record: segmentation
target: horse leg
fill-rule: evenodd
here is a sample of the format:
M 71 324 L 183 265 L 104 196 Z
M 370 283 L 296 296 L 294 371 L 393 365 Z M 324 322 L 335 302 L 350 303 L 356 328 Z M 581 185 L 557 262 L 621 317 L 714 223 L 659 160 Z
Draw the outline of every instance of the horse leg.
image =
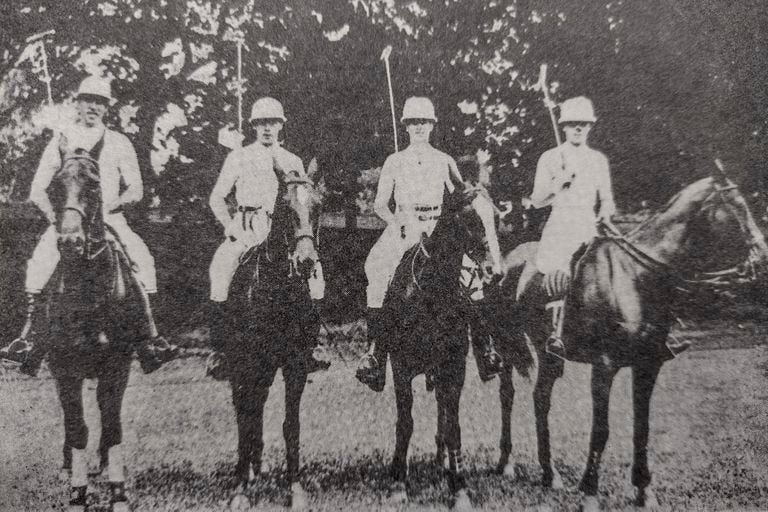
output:
M 501 409 L 501 423 L 500 452 L 500 458 L 497 467 L 498 472 L 511 477 L 515 477 L 514 465 L 509 463 L 509 459 L 511 452 L 511 416 L 513 407 L 515 391 L 511 366 L 506 364 L 502 370 L 500 376 L 499 394 Z
M 634 458 L 632 470 L 632 483 L 636 490 L 635 502 L 637 506 L 642 507 L 654 508 L 658 506 L 653 492 L 649 488 L 651 481 L 651 475 L 648 467 L 647 448 L 649 433 L 649 425 L 650 403 L 657 377 L 662 364 L 655 361 L 645 361 L 632 366 L 633 386 L 634 428 Z
M 562 370 L 562 361 L 546 353 L 542 349 L 539 353 L 540 366 L 537 380 L 535 386 L 533 396 L 537 436 L 537 447 L 539 463 L 542 470 L 542 485 L 556 490 L 564 489 L 561 477 L 551 460 L 551 449 L 549 425 L 549 414 L 551 406 L 551 398 L 554 384 Z
M 291 510 L 304 510 L 308 508 L 306 492 L 299 481 L 300 453 L 300 405 L 307 378 L 306 371 L 284 368 L 285 392 L 285 417 L 283 425 L 283 432 L 286 448 L 287 476 L 291 491 Z
M 251 480 L 253 474 L 260 472 L 263 447 L 263 410 L 269 394 L 269 386 L 258 386 L 249 378 L 235 375 L 241 372 L 232 372 L 232 380 L 231 384 L 238 431 L 238 460 L 235 470 L 235 484 L 246 487 Z
M 455 372 L 453 382 L 445 377 L 441 378 L 435 391 L 445 410 L 445 440 L 448 451 L 449 467 L 448 473 L 449 487 L 454 497 L 453 509 L 458 511 L 471 510 L 471 506 L 467 492 L 464 463 L 461 451 L 461 429 L 459 419 L 459 406 L 463 383 L 464 371 L 456 371 L 456 368 L 450 369 Z
M 447 456 L 445 440 L 445 408 L 442 401 L 436 393 L 437 411 L 437 432 L 435 437 L 436 449 L 436 453 L 434 461 L 439 468 L 446 468 Z
M 122 511 L 127 510 L 127 498 L 125 492 L 125 463 L 122 445 L 122 432 L 121 415 L 122 403 L 129 379 L 130 369 L 130 359 L 126 358 L 110 366 L 99 376 L 96 392 L 101 419 L 102 431 L 99 450 L 103 466 L 106 462 L 110 492 L 110 506 L 113 511 Z
M 412 408 L 413 402 L 412 384 L 411 379 L 402 375 L 403 370 L 396 367 L 400 366 L 392 358 L 397 410 L 396 433 L 396 442 L 395 451 L 390 468 L 390 474 L 395 483 L 392 492 L 393 501 L 401 503 L 407 502 L 406 484 L 407 476 L 407 453 L 413 430 Z
M 61 376 L 55 381 L 64 416 L 65 440 L 65 451 L 68 446 L 71 451 L 71 469 L 70 482 L 71 490 L 68 511 L 73 512 L 85 511 L 87 487 L 87 477 L 86 450 L 88 435 L 88 429 L 84 419 L 82 393 L 83 379 L 78 377 Z
M 609 402 L 611 389 L 616 369 L 608 365 L 597 362 L 592 365 L 591 390 L 593 405 L 593 420 L 587 464 L 578 489 L 585 495 L 582 504 L 582 509 L 586 512 L 595 511 L 599 509 L 597 498 L 600 460 L 609 436 Z

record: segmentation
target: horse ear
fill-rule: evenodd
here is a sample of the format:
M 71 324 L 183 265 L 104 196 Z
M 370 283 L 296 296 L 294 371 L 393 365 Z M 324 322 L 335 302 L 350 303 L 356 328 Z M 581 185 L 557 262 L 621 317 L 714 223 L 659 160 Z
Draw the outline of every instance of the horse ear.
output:
M 719 158 L 715 158 L 714 161 L 715 168 L 712 173 L 712 177 L 715 183 L 722 185 L 727 185 L 729 182 L 729 180 L 721 160 Z

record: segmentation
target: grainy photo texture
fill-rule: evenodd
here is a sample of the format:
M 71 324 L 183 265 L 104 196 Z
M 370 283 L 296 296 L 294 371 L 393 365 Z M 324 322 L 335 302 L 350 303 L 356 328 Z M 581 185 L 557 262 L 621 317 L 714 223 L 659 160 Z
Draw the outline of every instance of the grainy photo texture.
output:
M 768 510 L 767 454 L 768 210 L 765 169 L 768 152 L 768 7 L 763 0 L 525 0 L 3 0 L 0 14 L 0 510 L 73 512 L 283 510 L 324 511 L 429 511 Z

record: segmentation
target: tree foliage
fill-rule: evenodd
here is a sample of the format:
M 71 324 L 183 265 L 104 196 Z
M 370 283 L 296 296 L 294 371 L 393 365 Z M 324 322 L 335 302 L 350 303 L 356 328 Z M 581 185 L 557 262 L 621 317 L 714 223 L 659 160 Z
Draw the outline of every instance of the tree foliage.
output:
M 713 156 L 720 156 L 750 190 L 760 190 L 768 130 L 764 28 L 768 15 L 760 0 L 744 0 L 734 4 L 712 0 L 587 1 L 533 0 L 470 2 L 454 0 L 279 0 L 84 0 L 78 3 L 47 0 L 8 0 L 0 5 L 3 27 L 0 40 L 0 182 L 23 199 L 46 135 L 38 120 L 46 98 L 44 85 L 28 63 L 16 63 L 30 35 L 51 28 L 57 33 L 46 40 L 55 102 L 65 102 L 85 74 L 96 70 L 114 79 L 117 102 L 113 121 L 134 140 L 151 200 L 173 210 L 203 205 L 227 150 L 216 143 L 220 127 L 237 123 L 236 45 L 226 35 L 239 31 L 244 36 L 245 117 L 253 100 L 265 93 L 280 98 L 287 110 L 286 145 L 308 162 L 317 155 L 328 172 L 341 172 L 340 189 L 362 169 L 378 166 L 393 149 L 391 118 L 382 50 L 392 45 L 391 72 L 398 113 L 406 96 L 422 93 L 434 99 L 440 120 L 433 142 L 455 156 L 485 148 L 493 156 L 495 195 L 510 198 L 529 189 L 538 155 L 555 142 L 540 93 L 533 90 L 541 62 L 549 63 L 552 94 L 557 101 L 581 93 L 594 99 L 599 119 L 593 141 L 611 159 L 620 206 L 634 210 L 641 200 L 660 201 L 680 185 L 708 170 Z M 398 136 L 402 146 L 406 135 L 400 128 Z

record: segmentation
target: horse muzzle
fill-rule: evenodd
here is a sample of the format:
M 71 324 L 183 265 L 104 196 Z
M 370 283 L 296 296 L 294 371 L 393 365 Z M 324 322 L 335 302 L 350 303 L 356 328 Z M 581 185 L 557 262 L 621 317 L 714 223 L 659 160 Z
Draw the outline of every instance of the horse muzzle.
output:
M 57 243 L 59 252 L 65 259 L 69 256 L 74 257 L 74 256 L 81 257 L 85 254 L 85 237 L 83 233 L 73 233 L 69 234 L 60 234 Z

